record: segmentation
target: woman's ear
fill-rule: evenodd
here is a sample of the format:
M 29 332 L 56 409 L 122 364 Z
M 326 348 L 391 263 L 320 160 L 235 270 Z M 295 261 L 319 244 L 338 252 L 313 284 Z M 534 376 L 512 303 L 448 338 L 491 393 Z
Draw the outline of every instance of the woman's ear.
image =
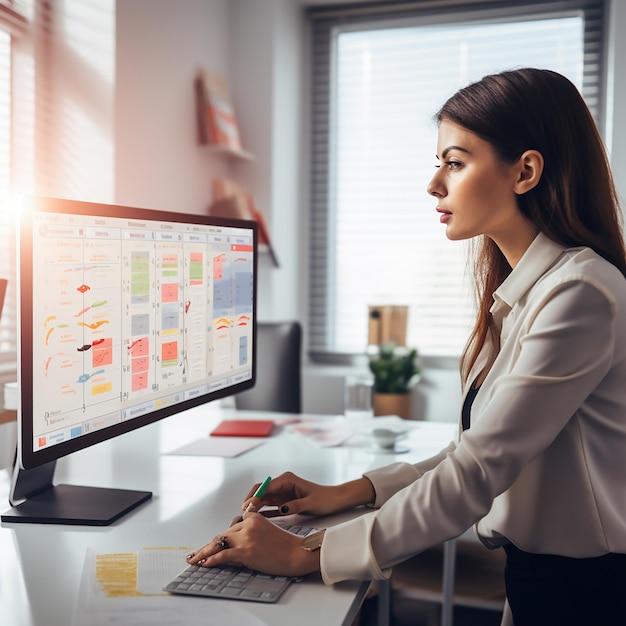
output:
M 521 156 L 517 163 L 518 167 L 517 178 L 514 187 L 514 193 L 521 195 L 533 189 L 539 182 L 542 175 L 544 164 L 544 160 L 542 154 L 536 150 L 527 150 Z

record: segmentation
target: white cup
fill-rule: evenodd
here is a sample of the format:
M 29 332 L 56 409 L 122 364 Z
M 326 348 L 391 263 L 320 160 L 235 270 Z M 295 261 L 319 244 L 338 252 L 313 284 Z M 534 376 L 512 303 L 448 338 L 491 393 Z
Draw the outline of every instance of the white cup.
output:
M 387 450 L 392 450 L 395 446 L 396 442 L 406 436 L 406 432 L 402 431 L 396 431 L 385 428 L 374 428 L 371 434 L 377 446 L 382 449 Z
M 350 375 L 345 378 L 344 395 L 344 415 L 348 418 L 353 419 L 370 418 L 374 416 L 373 405 L 373 401 L 374 383 L 372 378 L 364 375 Z
M 12 468 L 15 458 L 17 443 L 17 421 L 10 421 L 0 425 L 0 469 Z M 17 383 L 7 383 L 4 387 L 4 409 L 17 409 L 18 401 L 18 390 Z

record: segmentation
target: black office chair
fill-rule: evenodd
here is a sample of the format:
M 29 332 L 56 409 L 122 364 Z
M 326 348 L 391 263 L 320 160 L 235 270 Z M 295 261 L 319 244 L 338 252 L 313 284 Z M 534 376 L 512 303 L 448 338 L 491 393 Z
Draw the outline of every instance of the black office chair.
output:
M 243 410 L 274 411 L 293 413 L 301 413 L 301 357 L 302 329 L 300 323 L 296 321 L 284 322 L 259 322 L 257 330 L 257 379 L 254 387 L 235 396 L 236 409 Z

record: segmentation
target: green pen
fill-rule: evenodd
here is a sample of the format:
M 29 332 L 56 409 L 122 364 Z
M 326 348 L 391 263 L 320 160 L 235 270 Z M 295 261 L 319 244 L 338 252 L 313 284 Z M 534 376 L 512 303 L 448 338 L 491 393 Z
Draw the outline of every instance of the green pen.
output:
M 261 498 L 263 497 L 268 486 L 271 481 L 271 476 L 267 476 L 267 478 L 263 481 L 259 487 L 253 495 L 253 497 Z
M 259 498 L 263 497 L 268 486 L 271 481 L 271 476 L 267 476 L 267 477 L 261 484 L 258 488 L 253 495 L 253 497 Z M 245 512 L 250 512 L 254 507 L 255 509 L 254 505 L 251 501 L 246 508 Z

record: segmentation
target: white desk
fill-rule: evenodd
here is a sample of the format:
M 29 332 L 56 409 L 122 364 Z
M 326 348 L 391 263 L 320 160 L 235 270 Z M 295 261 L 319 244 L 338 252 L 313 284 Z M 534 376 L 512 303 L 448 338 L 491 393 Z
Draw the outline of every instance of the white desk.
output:
M 235 414 L 207 404 L 58 461 L 55 482 L 149 490 L 154 492 L 153 499 L 109 527 L 92 527 L 26 524 L 3 524 L 0 528 L 0 613 L 3 626 L 70 626 L 76 601 L 87 547 L 101 553 L 134 552 L 144 547 L 185 545 L 196 548 L 226 528 L 231 518 L 239 511 L 242 498 L 251 486 L 265 477 L 290 470 L 317 482 L 332 484 L 355 478 L 367 470 L 396 460 L 413 461 L 429 456 L 445 446 L 455 435 L 457 425 L 419 422 L 418 429 L 406 443 L 413 451 L 399 456 L 371 452 L 362 446 L 321 448 L 297 434 L 284 432 L 269 438 L 259 447 L 236 458 L 178 456 L 163 454 L 205 435 L 224 417 Z M 277 604 L 245 603 L 245 608 L 272 626 L 291 625 L 350 624 L 357 612 L 368 587 L 368 583 L 348 582 L 326 587 L 318 574 L 306 577 L 303 582 L 290 587 Z M 0 469 L 0 509 L 8 509 L 9 476 Z M 201 600 L 208 603 L 222 600 Z

